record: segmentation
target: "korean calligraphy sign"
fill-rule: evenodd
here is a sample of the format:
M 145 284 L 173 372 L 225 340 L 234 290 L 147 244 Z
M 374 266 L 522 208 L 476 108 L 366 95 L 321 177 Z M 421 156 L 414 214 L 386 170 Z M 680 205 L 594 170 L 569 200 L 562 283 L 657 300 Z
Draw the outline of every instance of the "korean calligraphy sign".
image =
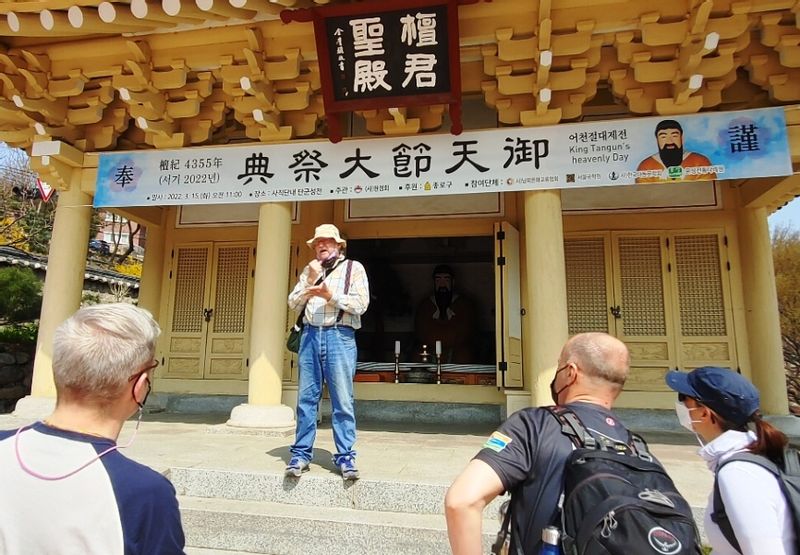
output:
M 449 104 L 453 134 L 461 133 L 460 110 L 460 68 L 458 38 L 458 0 L 401 0 L 389 2 L 357 3 L 327 7 L 285 11 L 280 15 L 284 21 L 313 21 L 322 83 L 322 90 L 332 143 L 341 140 L 341 132 L 336 114 L 341 112 L 418 105 Z M 471 3 L 475 0 L 461 0 L 461 3 Z

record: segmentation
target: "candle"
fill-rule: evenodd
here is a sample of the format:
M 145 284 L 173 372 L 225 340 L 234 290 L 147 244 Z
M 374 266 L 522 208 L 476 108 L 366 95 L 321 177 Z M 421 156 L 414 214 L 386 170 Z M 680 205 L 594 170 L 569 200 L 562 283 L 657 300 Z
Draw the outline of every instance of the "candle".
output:
M 398 340 L 395 341 L 394 351 L 396 355 L 399 355 L 400 353 L 400 341 Z
M 441 355 L 442 353 L 442 349 L 441 342 L 440 340 L 436 340 L 435 345 L 435 349 L 436 355 Z

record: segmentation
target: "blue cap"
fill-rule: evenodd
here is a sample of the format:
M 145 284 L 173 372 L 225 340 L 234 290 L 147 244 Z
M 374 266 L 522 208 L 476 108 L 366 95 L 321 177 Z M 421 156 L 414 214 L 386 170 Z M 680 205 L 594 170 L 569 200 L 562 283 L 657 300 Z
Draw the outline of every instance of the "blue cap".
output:
M 695 399 L 712 410 L 725 420 L 738 426 L 745 424 L 758 409 L 760 405 L 760 397 L 758 389 L 746 378 L 733 370 L 725 368 L 707 366 L 698 368 L 688 373 L 677 371 L 668 371 L 665 378 L 667 386 L 680 393 Z

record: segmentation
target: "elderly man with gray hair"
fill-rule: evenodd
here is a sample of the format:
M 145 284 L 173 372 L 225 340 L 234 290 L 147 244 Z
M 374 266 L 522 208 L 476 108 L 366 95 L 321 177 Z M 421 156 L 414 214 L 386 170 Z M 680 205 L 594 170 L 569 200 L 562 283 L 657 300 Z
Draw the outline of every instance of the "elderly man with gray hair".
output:
M 150 375 L 156 367 L 155 346 L 160 329 L 149 313 L 132 305 L 119 303 L 85 307 L 61 324 L 55 333 L 53 349 L 53 371 L 57 397 L 55 411 L 43 421 L 11 431 L 0 431 L 0 548 L 2 553 L 95 554 L 183 554 L 185 543 L 175 491 L 167 479 L 155 471 L 124 456 L 117 450 L 132 444 L 118 445 L 117 440 L 124 422 L 139 411 L 139 420 L 150 389 Z

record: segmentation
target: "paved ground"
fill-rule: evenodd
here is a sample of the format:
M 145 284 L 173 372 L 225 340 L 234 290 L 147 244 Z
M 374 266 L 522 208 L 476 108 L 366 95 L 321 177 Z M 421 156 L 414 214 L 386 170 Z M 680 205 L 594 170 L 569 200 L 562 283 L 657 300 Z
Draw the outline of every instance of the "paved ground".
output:
M 124 452 L 130 457 L 162 471 L 174 466 L 259 472 L 281 473 L 288 459 L 288 448 L 293 439 L 291 434 L 284 437 L 266 436 L 234 430 L 224 425 L 228 415 L 149 414 L 145 416 L 134 444 Z M 493 428 L 485 426 L 471 427 L 422 425 L 408 426 L 359 422 L 358 465 L 363 478 L 449 484 L 481 447 Z M 712 475 L 697 455 L 698 446 L 693 435 L 686 433 L 664 433 L 643 433 L 653 452 L 664 464 L 679 489 L 693 506 L 704 507 L 712 484 Z M 323 422 L 318 434 L 312 473 L 334 472 L 330 454 L 334 451 L 329 423 Z M 12 429 L 29 422 L 7 415 L 0 415 L 0 429 Z M 134 428 L 134 422 L 128 422 L 123 430 L 120 443 L 126 443 Z

